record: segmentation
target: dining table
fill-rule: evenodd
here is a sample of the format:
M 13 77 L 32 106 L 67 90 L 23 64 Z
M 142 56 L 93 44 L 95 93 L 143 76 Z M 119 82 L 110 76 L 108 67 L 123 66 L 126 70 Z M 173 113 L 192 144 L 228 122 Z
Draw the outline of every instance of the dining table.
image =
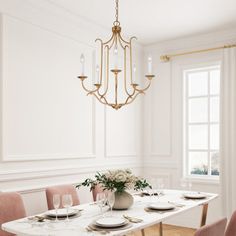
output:
M 160 225 L 158 235 L 163 235 L 162 224 L 165 221 L 184 212 L 190 211 L 192 208 L 202 207 L 202 213 L 200 221 L 200 226 L 205 225 L 207 216 L 208 206 L 209 203 L 218 197 L 218 195 L 214 193 L 198 192 L 178 190 L 174 190 L 164 189 L 161 194 L 150 196 L 141 192 L 137 193 L 133 193 L 134 203 L 129 209 L 119 210 L 111 210 L 105 205 L 102 214 L 96 201 L 71 207 L 78 213 L 68 219 L 62 218 L 57 221 L 53 218 L 47 217 L 47 213 L 44 212 L 35 216 L 30 216 L 2 224 L 2 229 L 8 232 L 21 236 L 32 236 L 36 235 L 45 236 L 90 236 L 97 235 L 118 236 L 127 235 L 130 233 L 141 230 L 143 236 L 145 235 L 145 228 L 158 224 Z M 105 218 L 126 219 L 126 224 L 121 227 L 94 227 L 94 222 L 105 217 Z M 150 206 L 162 206 L 171 205 L 174 207 L 159 209 Z M 204 197 L 193 197 L 200 194 Z M 192 193 L 193 198 L 190 197 Z

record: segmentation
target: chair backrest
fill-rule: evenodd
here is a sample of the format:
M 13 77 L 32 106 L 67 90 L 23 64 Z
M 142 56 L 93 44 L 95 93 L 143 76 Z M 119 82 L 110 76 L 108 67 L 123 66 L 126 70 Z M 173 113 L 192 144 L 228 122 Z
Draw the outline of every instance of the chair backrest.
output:
M 75 187 L 71 184 L 67 185 L 63 185 L 53 186 L 46 188 L 46 195 L 48 208 L 49 210 L 54 209 L 53 202 L 53 195 L 55 194 L 59 194 L 61 196 L 66 194 L 70 194 L 72 196 L 73 206 L 81 204 L 80 203 L 79 198 Z M 62 204 L 60 204 L 60 208 L 62 208 Z
M 96 201 L 96 198 L 97 194 L 102 192 L 107 193 L 110 191 L 108 190 L 104 190 L 102 186 L 98 184 L 97 184 L 93 190 L 92 189 L 93 200 Z
M 225 236 L 236 236 L 236 211 L 234 211 L 234 213 L 232 215 L 227 227 L 225 234 Z
M 96 185 L 94 189 L 92 189 L 93 200 L 96 201 L 96 198 L 97 194 L 103 192 L 103 190 L 101 186 L 100 185 Z
M 7 233 L 7 232 L 2 230 L 1 227 L 1 226 L 3 223 L 15 220 L 26 217 L 26 213 L 22 198 L 21 199 L 21 195 L 15 192 L 8 192 L 4 193 L 0 193 L 0 236 L 11 236 L 15 234 Z
M 227 219 L 225 218 L 222 219 L 212 224 L 206 225 L 200 228 L 195 232 L 194 236 L 224 236 L 225 228 L 227 221 Z

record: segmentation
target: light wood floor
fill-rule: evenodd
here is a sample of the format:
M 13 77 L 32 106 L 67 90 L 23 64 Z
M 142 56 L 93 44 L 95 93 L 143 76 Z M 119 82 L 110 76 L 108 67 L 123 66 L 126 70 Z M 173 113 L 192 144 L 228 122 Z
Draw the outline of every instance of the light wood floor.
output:
M 165 225 L 164 223 L 163 228 L 163 236 L 193 236 L 195 231 L 197 231 L 194 229 L 181 227 L 169 225 Z M 145 236 L 159 236 L 159 227 L 160 226 L 156 225 L 145 229 Z M 139 231 L 132 233 L 127 236 L 141 236 L 141 232 Z

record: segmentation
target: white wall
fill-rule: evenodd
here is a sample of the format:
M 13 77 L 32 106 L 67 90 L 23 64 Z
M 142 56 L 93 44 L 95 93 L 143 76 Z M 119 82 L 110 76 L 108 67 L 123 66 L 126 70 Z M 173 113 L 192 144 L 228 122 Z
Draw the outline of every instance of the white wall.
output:
M 166 63 L 160 62 L 160 55 L 170 54 L 225 45 L 236 42 L 236 30 L 230 30 L 192 37 L 169 41 L 145 47 L 146 55 L 152 54 L 154 62 L 156 66 L 155 71 L 156 77 L 150 93 L 145 97 L 144 105 L 144 128 L 145 132 L 144 137 L 144 172 L 146 176 L 154 176 L 164 178 L 166 187 L 171 188 L 181 188 L 180 184 L 180 180 L 183 175 L 183 163 L 182 138 L 183 134 L 182 117 L 183 112 L 182 101 L 182 70 L 189 67 L 214 62 L 222 60 L 222 50 L 207 53 L 203 53 L 174 58 L 169 62 Z M 201 213 L 199 209 L 177 217 L 167 222 L 177 224 L 187 226 L 198 227 L 200 222 L 197 220 Z M 220 194 L 220 187 L 218 182 L 212 182 L 196 180 L 193 184 L 193 189 L 200 191 L 212 192 Z M 210 203 L 208 217 L 208 223 L 220 218 L 222 203 L 219 197 L 216 201 Z
M 220 51 L 208 54 L 201 54 L 175 59 L 168 63 L 160 63 L 159 56 L 165 54 L 205 48 L 235 42 L 236 32 L 232 30 L 165 42 L 149 46 L 145 48 L 146 55 L 152 54 L 156 77 L 150 89 L 143 98 L 139 98 L 131 105 L 117 112 L 113 110 L 105 108 L 91 98 L 87 97 L 76 77 L 80 72 L 79 58 L 81 53 L 85 52 L 87 72 L 91 78 L 91 68 L 95 46 L 94 41 L 95 37 L 107 38 L 110 32 L 51 5 L 49 1 L 17 0 L 0 0 L 1 24 L 1 64 L 0 85 L 1 97 L 0 104 L 1 108 L 0 125 L 1 132 L 0 179 L 0 191 L 16 190 L 21 192 L 25 201 L 28 214 L 33 214 L 46 210 L 46 203 L 44 191 L 45 187 L 49 185 L 64 183 L 76 183 L 89 176 L 93 176 L 95 171 L 111 168 L 128 167 L 141 174 L 143 163 L 146 176 L 154 175 L 165 179 L 166 187 L 179 188 L 179 180 L 182 174 L 182 131 L 181 80 L 180 71 L 183 66 L 222 59 Z M 196 216 L 200 214 L 200 210 L 174 219 L 170 222 L 184 225 L 197 227 Z M 193 188 L 202 191 L 219 192 L 219 183 L 195 182 Z M 220 199 L 209 205 L 209 222 L 221 215 L 221 203 Z M 90 200 L 92 196 L 83 189 L 79 192 L 82 202 Z M 137 68 L 142 67 L 143 61 L 142 48 L 139 48 Z
M 90 79 L 93 75 L 92 66 L 94 62 L 95 38 L 99 36 L 107 38 L 111 32 L 93 25 L 83 19 L 73 16 L 61 9 L 51 5 L 49 1 L 38 1 L 0 0 L 1 24 L 1 66 L 0 82 L 1 94 L 1 122 L 0 191 L 20 191 L 24 198 L 28 215 L 46 210 L 46 204 L 44 190 L 46 186 L 55 184 L 79 182 L 89 176 L 93 176 L 96 171 L 114 168 L 131 168 L 137 173 L 141 173 L 141 155 L 142 147 L 141 143 L 142 121 L 141 105 L 139 97 L 129 108 L 123 107 L 118 112 L 110 108 L 106 108 L 91 97 L 87 97 L 77 77 L 80 72 L 80 54 L 84 52 L 86 59 L 86 72 Z M 88 201 L 92 196 L 84 190 L 80 194 L 81 202 Z M 137 46 L 138 56 L 137 64 L 141 65 L 142 48 Z

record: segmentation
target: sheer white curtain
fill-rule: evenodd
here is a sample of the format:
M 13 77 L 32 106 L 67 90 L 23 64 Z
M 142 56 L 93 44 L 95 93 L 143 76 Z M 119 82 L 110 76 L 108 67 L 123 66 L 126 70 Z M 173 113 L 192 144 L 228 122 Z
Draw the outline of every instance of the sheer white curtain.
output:
M 222 72 L 221 89 L 221 134 L 220 143 L 221 171 L 221 190 L 223 206 L 223 214 L 230 217 L 233 211 L 236 210 L 236 48 L 230 48 L 228 49 L 224 49 Z

